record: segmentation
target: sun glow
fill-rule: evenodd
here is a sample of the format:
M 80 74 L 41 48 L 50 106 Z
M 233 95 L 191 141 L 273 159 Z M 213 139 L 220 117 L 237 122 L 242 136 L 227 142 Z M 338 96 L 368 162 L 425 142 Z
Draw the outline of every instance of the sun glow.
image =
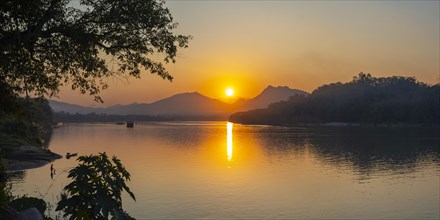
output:
M 226 96 L 231 97 L 234 95 L 234 90 L 231 88 L 227 88 L 225 91 Z

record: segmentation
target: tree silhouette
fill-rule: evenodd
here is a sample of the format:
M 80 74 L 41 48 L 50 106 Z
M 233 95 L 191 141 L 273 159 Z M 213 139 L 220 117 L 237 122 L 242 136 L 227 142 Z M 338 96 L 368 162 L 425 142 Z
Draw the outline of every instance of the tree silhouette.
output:
M 395 76 L 391 77 L 374 77 L 369 74 L 361 73 L 357 76 L 353 77 L 352 81 L 345 83 L 336 83 L 320 86 L 307 97 L 298 95 L 290 97 L 289 101 L 284 101 L 272 104 L 268 108 L 232 114 L 230 120 L 234 122 L 249 124 L 281 124 L 285 125 L 307 123 L 320 123 L 339 122 L 356 123 L 379 124 L 397 124 L 401 123 L 410 124 L 436 125 L 440 124 L 440 84 L 430 86 L 417 81 L 415 78 Z
M 186 48 L 190 36 L 178 35 L 173 32 L 177 25 L 162 0 L 81 0 L 77 1 L 63 0 L 5 0 L 0 2 L 0 81 L 15 93 L 30 91 L 39 96 L 54 96 L 59 90 L 60 86 L 71 83 L 73 89 L 77 89 L 82 93 L 88 93 L 94 97 L 96 101 L 102 101 L 99 95 L 100 91 L 108 87 L 104 79 L 111 76 L 127 76 L 140 78 L 142 68 L 169 80 L 173 78 L 165 68 L 163 63 L 174 62 L 179 48 Z M 163 54 L 163 61 L 154 60 L 150 58 L 151 54 Z

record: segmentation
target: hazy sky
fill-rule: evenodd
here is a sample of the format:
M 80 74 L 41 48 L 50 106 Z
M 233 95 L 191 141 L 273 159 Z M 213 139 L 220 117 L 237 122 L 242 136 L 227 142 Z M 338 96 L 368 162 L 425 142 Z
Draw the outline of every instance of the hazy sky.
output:
M 233 87 L 237 96 L 248 98 L 255 96 L 268 85 L 283 85 L 311 92 L 319 85 L 338 81 L 346 82 L 361 71 L 371 73 L 375 76 L 390 76 L 394 75 L 415 76 L 418 80 L 432 84 L 440 82 L 440 8 L 439 1 L 274 1 L 188 1 L 177 0 L 166 2 L 175 20 L 180 24 L 177 33 L 193 35 L 188 48 L 180 51 L 176 64 L 168 65 L 168 69 L 175 78 L 172 83 L 146 72 L 141 79 L 129 79 L 128 83 L 115 79 L 109 79 L 110 87 L 101 94 L 105 102 L 103 105 L 92 102 L 93 98 L 87 95 L 80 95 L 66 87 L 59 95 L 61 101 L 92 106 L 108 106 L 114 104 L 147 103 L 179 93 L 197 91 L 209 97 L 223 99 L 225 87 Z

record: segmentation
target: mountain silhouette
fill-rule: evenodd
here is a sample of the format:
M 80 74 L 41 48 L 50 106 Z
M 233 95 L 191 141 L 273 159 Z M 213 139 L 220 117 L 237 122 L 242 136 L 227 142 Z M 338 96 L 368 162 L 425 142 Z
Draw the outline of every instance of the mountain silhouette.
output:
M 237 111 L 243 111 L 247 110 L 267 107 L 270 103 L 286 100 L 291 96 L 295 94 L 309 94 L 303 91 L 284 87 L 278 87 L 268 86 L 258 95 L 251 99 L 239 99 L 231 105 L 216 99 L 210 98 L 197 92 L 184 93 L 173 95 L 173 96 L 150 103 L 134 103 L 126 105 L 115 105 L 105 108 L 99 108 L 87 107 L 51 100 L 48 101 L 54 112 L 59 112 L 63 111 L 67 113 L 74 114 L 102 113 L 116 115 L 139 115 L 162 116 L 197 117 L 223 119 L 227 119 L 229 115 Z
M 270 85 L 264 89 L 260 94 L 253 98 L 248 100 L 237 100 L 242 103 L 239 106 L 237 110 L 242 111 L 264 108 L 268 107 L 268 105 L 272 103 L 281 101 L 286 100 L 291 96 L 298 94 L 308 95 L 308 93 L 304 91 L 295 89 L 290 89 L 290 88 L 286 86 L 282 86 L 274 87 Z
M 110 114 L 129 115 L 127 114 L 140 115 L 150 115 L 157 116 L 155 115 L 168 116 L 210 116 L 214 115 L 219 116 L 225 116 L 230 114 L 231 108 L 229 104 L 205 96 L 197 92 L 192 92 L 190 93 L 182 93 L 148 104 L 139 104 L 135 103 L 127 105 L 117 105 L 109 107 L 106 109 L 105 113 Z
M 102 113 L 106 110 L 103 108 L 85 107 L 80 105 L 67 103 L 54 100 L 48 100 L 49 102 L 49 104 L 54 112 L 64 112 L 72 114 L 77 114 L 75 113 L 82 114 L 86 114 L 94 112 L 97 113 Z

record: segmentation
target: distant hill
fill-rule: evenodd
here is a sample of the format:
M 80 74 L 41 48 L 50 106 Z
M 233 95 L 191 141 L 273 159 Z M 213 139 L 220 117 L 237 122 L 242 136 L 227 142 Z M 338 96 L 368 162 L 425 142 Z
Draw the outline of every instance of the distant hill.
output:
M 115 115 L 138 115 L 161 116 L 174 116 L 191 118 L 198 117 L 206 118 L 227 119 L 229 115 L 237 111 L 241 111 L 266 107 L 271 103 L 286 100 L 291 96 L 297 94 L 301 94 L 308 95 L 304 91 L 293 89 L 286 87 L 277 87 L 269 86 L 253 99 L 240 99 L 232 104 L 225 103 L 219 100 L 207 97 L 197 92 L 185 93 L 178 94 L 152 103 L 134 103 L 126 105 L 115 105 L 105 108 L 97 108 L 87 107 L 50 100 L 49 103 L 55 112 L 59 112 L 64 111 L 65 113 L 76 114 L 76 113 L 83 114 L 93 113 L 102 114 L 100 113 Z
M 125 115 L 129 114 L 140 115 L 147 115 L 176 116 L 226 116 L 230 114 L 232 109 L 230 105 L 221 101 L 204 96 L 196 91 L 191 93 L 182 93 L 148 104 L 137 104 L 137 103 L 126 105 L 117 105 L 109 107 L 105 110 L 105 113 L 110 114 L 114 114 Z
M 48 101 L 54 112 L 62 112 L 73 114 L 88 114 L 90 113 L 120 115 L 140 115 L 163 116 L 176 116 L 191 117 L 195 116 L 208 117 L 214 116 L 226 119 L 234 110 L 232 105 L 202 95 L 202 94 L 195 92 L 190 93 L 182 93 L 151 103 L 134 103 L 126 105 L 115 105 L 105 108 L 95 108 L 61 102 L 53 100 Z
M 85 114 L 94 112 L 97 113 L 102 113 L 104 110 L 104 108 L 100 108 L 86 107 L 80 105 L 72 104 L 67 103 L 53 100 L 49 100 L 49 104 L 55 113 L 56 112 L 61 112 L 61 111 L 72 114 L 77 114 L 75 113 L 81 114 Z
M 381 125 L 391 126 L 392 125 L 425 125 L 427 126 L 440 125 L 440 84 L 430 85 L 417 81 L 415 78 L 398 76 L 388 77 L 374 77 L 369 74 L 361 73 L 357 76 L 354 76 L 352 81 L 345 83 L 338 82 L 321 86 L 308 96 L 298 95 L 290 97 L 288 101 L 282 101 L 271 105 L 267 108 L 234 113 L 230 116 L 229 120 L 234 123 L 249 124 L 290 125 L 307 124 L 323 124 L 335 126 L 354 124 Z
M 295 89 L 290 89 L 290 88 L 286 86 L 282 86 L 274 87 L 270 85 L 264 89 L 260 94 L 253 98 L 248 100 L 239 100 L 240 104 L 237 110 L 240 111 L 244 111 L 248 110 L 264 108 L 268 107 L 268 105 L 272 103 L 281 101 L 286 100 L 291 96 L 298 95 L 308 95 L 308 93 L 304 91 Z

